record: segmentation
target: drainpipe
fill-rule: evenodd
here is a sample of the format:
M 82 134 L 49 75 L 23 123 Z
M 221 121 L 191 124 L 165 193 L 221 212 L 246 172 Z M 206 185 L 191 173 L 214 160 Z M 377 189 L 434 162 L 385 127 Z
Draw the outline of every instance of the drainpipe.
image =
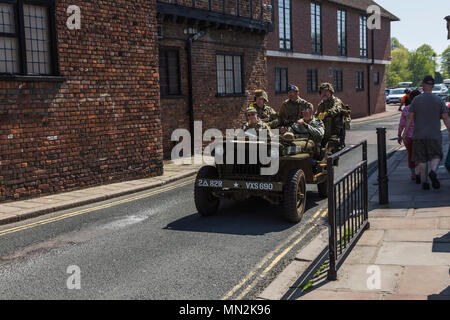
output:
M 201 37 L 204 33 L 204 31 L 200 31 L 190 36 L 186 43 L 188 71 L 188 99 L 189 115 L 189 119 L 191 138 L 191 156 L 195 155 L 194 154 L 194 113 L 193 92 L 193 88 L 192 65 L 192 45 L 194 41 Z
M 368 86 L 367 84 L 368 90 L 368 114 L 370 117 L 371 113 L 371 85 L 372 83 L 371 70 L 373 70 L 373 67 L 375 63 L 375 59 L 374 40 L 374 29 L 371 29 L 371 51 L 372 59 L 371 63 L 367 66 L 368 82 Z

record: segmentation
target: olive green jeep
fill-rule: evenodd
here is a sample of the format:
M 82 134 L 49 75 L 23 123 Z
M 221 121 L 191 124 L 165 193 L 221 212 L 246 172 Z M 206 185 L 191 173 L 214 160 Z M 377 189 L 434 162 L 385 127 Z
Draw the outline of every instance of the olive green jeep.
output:
M 275 143 L 237 139 L 220 141 L 213 153 L 215 160 L 214 166 L 205 166 L 200 169 L 196 177 L 194 193 L 195 204 L 200 216 L 210 216 L 217 213 L 221 199 L 228 199 L 242 201 L 252 197 L 262 198 L 273 204 L 281 205 L 283 215 L 289 222 L 296 223 L 300 222 L 304 213 L 306 205 L 306 184 L 317 184 L 320 197 L 327 197 L 327 158 L 325 150 L 317 148 L 313 153 L 302 152 L 299 147 L 294 144 L 287 146 L 282 143 Z M 265 164 L 258 158 L 255 162 L 255 152 L 259 152 L 263 146 L 263 154 L 273 161 L 278 161 L 278 170 L 269 174 L 265 174 L 273 163 Z M 245 159 L 241 158 L 241 162 L 237 161 L 238 150 L 245 151 Z M 228 150 L 233 150 L 231 158 L 232 161 L 227 161 L 227 154 Z

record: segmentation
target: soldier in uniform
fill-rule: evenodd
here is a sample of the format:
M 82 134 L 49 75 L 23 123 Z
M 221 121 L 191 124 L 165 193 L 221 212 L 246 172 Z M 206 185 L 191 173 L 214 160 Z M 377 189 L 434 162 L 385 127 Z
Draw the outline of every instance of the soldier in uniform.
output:
M 341 100 L 334 95 L 334 87 L 329 83 L 323 83 L 320 87 L 319 92 L 322 97 L 322 100 L 319 105 L 316 113 L 317 119 L 324 121 L 325 133 L 322 143 L 322 147 L 327 147 L 327 153 L 331 154 L 335 153 L 345 147 L 345 123 L 349 122 L 351 111 L 349 107 L 343 104 Z
M 254 102 L 250 104 L 249 108 L 255 108 L 257 111 L 258 117 L 262 122 L 267 123 L 269 127 L 273 129 L 276 128 L 278 121 L 278 115 L 276 111 L 268 105 L 268 101 L 269 102 L 267 93 L 263 90 L 256 90 L 254 97 Z
M 318 119 L 313 115 L 313 111 L 311 107 L 307 106 L 302 112 L 302 118 L 298 122 L 294 124 L 289 128 L 287 133 L 282 136 L 282 141 L 286 143 L 287 142 L 298 147 L 301 153 L 312 153 L 317 155 L 320 153 L 320 149 L 321 143 L 325 133 L 324 129 L 324 125 L 322 121 Z
M 241 128 L 245 131 L 252 129 L 257 130 L 255 131 L 259 134 L 260 130 L 267 130 L 267 137 L 271 136 L 272 134 L 269 125 L 260 120 L 258 116 L 257 110 L 253 107 L 249 107 L 246 111 L 248 122 L 244 124 L 243 128 Z
M 290 126 L 300 120 L 302 116 L 302 111 L 307 107 L 313 109 L 313 105 L 309 102 L 299 97 L 299 89 L 294 85 L 290 85 L 288 89 L 288 99 L 282 105 L 279 112 L 279 118 L 277 124 L 279 126 L 281 126 L 280 133 L 284 134 Z

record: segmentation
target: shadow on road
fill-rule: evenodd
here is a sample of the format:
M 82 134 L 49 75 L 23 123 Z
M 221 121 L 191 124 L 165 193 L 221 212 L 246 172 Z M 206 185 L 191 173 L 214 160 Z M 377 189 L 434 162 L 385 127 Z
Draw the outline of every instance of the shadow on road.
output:
M 256 198 L 253 198 L 243 202 L 229 201 L 222 201 L 218 213 L 210 217 L 203 217 L 196 213 L 184 217 L 168 224 L 164 229 L 169 230 L 196 232 L 218 233 L 242 235 L 262 235 L 274 232 L 280 232 L 292 228 L 294 224 L 286 222 L 281 215 L 282 206 L 273 205 L 264 200 Z M 307 205 L 304 216 L 301 223 L 307 221 L 309 216 L 316 211 L 308 209 L 317 207 L 320 199 L 317 192 L 307 191 Z

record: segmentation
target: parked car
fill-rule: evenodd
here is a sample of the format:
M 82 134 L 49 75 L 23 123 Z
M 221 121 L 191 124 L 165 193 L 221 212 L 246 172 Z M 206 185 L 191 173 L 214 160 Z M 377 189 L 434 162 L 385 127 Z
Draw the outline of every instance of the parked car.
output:
M 437 84 L 433 87 L 432 92 L 434 94 L 436 94 L 443 98 L 445 98 L 447 95 L 448 89 L 446 85 L 442 84 Z
M 392 89 L 389 94 L 386 98 L 386 103 L 389 104 L 400 104 L 401 102 L 402 97 L 405 95 L 404 90 L 405 92 L 405 88 L 398 88 L 396 89 Z
M 387 97 L 389 94 L 391 89 L 385 89 L 385 96 Z

